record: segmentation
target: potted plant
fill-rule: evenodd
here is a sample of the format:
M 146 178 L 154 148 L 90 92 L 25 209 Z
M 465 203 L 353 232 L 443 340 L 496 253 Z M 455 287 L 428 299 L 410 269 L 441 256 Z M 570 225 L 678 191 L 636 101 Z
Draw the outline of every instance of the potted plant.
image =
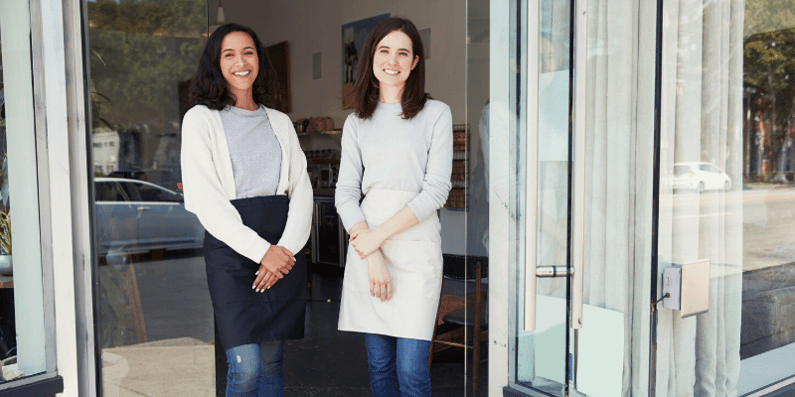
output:
M 6 133 L 4 105 L 4 90 L 0 84 L 0 148 L 2 155 L 0 159 L 2 162 L 2 168 L 0 168 L 0 275 L 11 275 L 12 269 L 11 252 L 11 235 L 10 214 L 8 176 L 8 163 L 6 149 Z

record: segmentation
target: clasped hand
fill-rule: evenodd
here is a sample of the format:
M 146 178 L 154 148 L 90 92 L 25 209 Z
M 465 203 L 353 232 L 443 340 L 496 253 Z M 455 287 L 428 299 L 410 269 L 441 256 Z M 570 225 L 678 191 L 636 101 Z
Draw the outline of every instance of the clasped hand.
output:
M 381 251 L 377 249 L 366 259 L 368 267 L 368 272 L 370 287 L 370 295 L 379 299 L 383 302 L 390 300 L 393 294 L 393 287 L 390 273 L 385 260 Z
M 351 231 L 350 237 L 350 241 L 354 249 L 359 255 L 361 259 L 365 259 L 371 254 L 380 248 L 385 239 L 376 231 L 368 228 L 361 228 L 356 230 Z
M 291 251 L 281 246 L 275 245 L 271 245 L 261 260 L 259 269 L 255 274 L 256 278 L 252 286 L 257 292 L 262 292 L 269 288 L 290 271 L 295 263 L 295 259 Z

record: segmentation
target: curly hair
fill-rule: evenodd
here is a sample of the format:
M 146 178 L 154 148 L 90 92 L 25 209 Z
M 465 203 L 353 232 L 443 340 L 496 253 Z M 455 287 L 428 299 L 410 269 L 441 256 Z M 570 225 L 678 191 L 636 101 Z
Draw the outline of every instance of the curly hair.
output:
M 412 53 L 418 57 L 418 62 L 406 81 L 401 100 L 402 114 L 402 119 L 411 119 L 422 110 L 427 100 L 431 98 L 429 94 L 425 93 L 425 69 L 423 44 L 416 26 L 408 19 L 396 17 L 392 17 L 379 22 L 367 36 L 357 68 L 357 78 L 351 95 L 355 96 L 354 103 L 356 116 L 368 120 L 373 114 L 379 100 L 379 83 L 373 72 L 373 61 L 377 45 L 387 35 L 395 31 L 400 31 L 406 34 L 412 42 Z
M 254 42 L 257 52 L 259 63 L 258 75 L 253 84 L 252 92 L 254 101 L 269 108 L 278 108 L 283 100 L 276 73 L 261 42 L 253 30 L 245 26 L 231 23 L 220 26 L 210 36 L 200 58 L 196 73 L 191 82 L 189 100 L 190 106 L 202 105 L 215 110 L 222 110 L 227 104 L 234 105 L 236 100 L 233 94 L 228 90 L 226 81 L 220 69 L 220 58 L 223 39 L 231 32 L 243 32 L 249 35 Z

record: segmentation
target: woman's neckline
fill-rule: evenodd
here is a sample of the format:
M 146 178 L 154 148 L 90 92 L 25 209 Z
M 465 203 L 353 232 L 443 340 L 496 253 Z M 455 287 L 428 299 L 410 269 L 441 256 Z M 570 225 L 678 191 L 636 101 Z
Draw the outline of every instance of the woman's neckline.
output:
M 231 105 L 227 105 L 225 109 L 234 113 L 242 115 L 252 115 L 262 110 L 265 110 L 263 105 L 259 105 L 256 109 L 252 110 L 250 110 L 243 108 L 238 107 Z

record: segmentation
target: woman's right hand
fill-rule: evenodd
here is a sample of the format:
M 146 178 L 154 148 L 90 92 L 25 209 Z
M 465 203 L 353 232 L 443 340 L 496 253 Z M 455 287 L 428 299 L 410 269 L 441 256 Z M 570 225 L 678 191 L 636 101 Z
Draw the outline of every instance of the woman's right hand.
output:
M 261 264 L 259 270 L 255 274 L 256 277 L 252 289 L 254 289 L 260 293 L 268 289 L 276 283 L 278 279 L 274 274 L 269 271 Z
M 261 267 L 263 267 L 279 279 L 283 278 L 292 268 L 295 262 L 295 258 L 291 251 L 290 251 L 284 247 L 276 245 L 271 245 L 268 250 L 260 261 Z
M 393 291 L 391 277 L 386 262 L 379 248 L 366 258 L 368 269 L 371 296 L 378 298 L 383 302 L 388 301 L 391 299 Z

